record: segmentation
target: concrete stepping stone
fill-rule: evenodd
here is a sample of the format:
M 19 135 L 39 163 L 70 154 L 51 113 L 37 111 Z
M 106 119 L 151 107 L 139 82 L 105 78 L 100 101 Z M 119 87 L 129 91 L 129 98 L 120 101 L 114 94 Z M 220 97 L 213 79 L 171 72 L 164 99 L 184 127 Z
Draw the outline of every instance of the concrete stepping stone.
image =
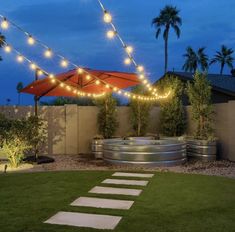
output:
M 150 174 L 138 173 L 128 173 L 120 172 L 116 172 L 111 176 L 126 177 L 139 177 L 146 178 L 150 178 L 154 176 L 154 174 Z
M 120 221 L 122 217 L 116 216 L 102 215 L 92 214 L 82 213 L 70 212 L 66 212 L 60 211 L 52 217 L 43 223 L 62 225 L 65 225 L 81 227 L 87 227 L 97 229 L 107 229 L 114 230 L 117 225 Z
M 124 185 L 131 185 L 142 186 L 146 186 L 148 183 L 148 181 L 138 180 L 133 180 L 117 179 L 106 179 L 101 183 L 105 184 L 109 184 Z
M 136 189 L 120 188 L 104 187 L 96 186 L 90 190 L 89 193 L 105 194 L 109 194 L 126 195 L 135 196 L 139 196 L 142 191 L 143 190 Z
M 98 208 L 117 209 L 121 209 L 126 210 L 130 209 L 134 202 L 135 201 L 122 200 L 106 199 L 102 198 L 86 197 L 79 197 L 79 198 L 70 204 L 73 206 L 77 206 L 92 207 Z

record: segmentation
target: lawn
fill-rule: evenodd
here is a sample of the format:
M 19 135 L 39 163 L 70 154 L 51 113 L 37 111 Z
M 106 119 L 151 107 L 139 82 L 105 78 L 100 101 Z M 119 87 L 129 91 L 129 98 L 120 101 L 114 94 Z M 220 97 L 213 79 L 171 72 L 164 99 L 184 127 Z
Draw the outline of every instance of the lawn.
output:
M 12 174 L 0 175 L 0 231 L 13 232 L 78 232 L 98 231 L 93 229 L 71 227 L 67 226 L 43 224 L 44 221 L 59 211 L 68 211 L 89 212 L 114 215 L 122 215 L 123 219 L 114 231 L 131 232 L 169 232 L 197 232 L 230 232 L 235 231 L 235 180 L 221 177 L 167 173 L 157 173 L 150 181 L 148 187 L 140 187 L 144 190 L 139 197 L 125 197 L 115 196 L 118 199 L 136 199 L 134 204 L 129 211 L 97 209 L 76 207 L 68 206 L 71 202 L 80 196 L 96 196 L 93 194 L 87 194 L 90 189 L 112 174 L 110 171 L 77 171 L 75 172 L 57 172 L 22 174 Z M 114 198 L 114 196 L 105 196 L 105 197 Z

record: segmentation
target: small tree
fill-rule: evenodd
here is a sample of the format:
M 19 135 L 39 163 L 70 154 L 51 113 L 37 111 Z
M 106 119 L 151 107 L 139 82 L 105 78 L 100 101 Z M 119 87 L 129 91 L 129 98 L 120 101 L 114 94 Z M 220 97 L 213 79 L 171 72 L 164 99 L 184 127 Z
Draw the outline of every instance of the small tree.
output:
M 131 99 L 130 102 L 131 115 L 130 120 L 131 118 L 132 127 L 134 131 L 134 135 L 137 136 L 143 136 L 145 135 L 147 130 L 151 105 L 149 102 L 138 99 Z M 144 94 L 145 92 L 143 86 L 138 86 L 134 88 L 132 92 L 136 94 Z
M 31 146 L 30 153 L 34 153 L 33 154 L 35 157 L 35 161 L 38 159 L 38 155 L 39 153 L 42 149 L 45 144 L 47 137 L 47 129 L 46 131 L 47 124 L 42 119 L 37 116 L 31 116 L 27 119 L 26 128 L 27 126 L 26 138 L 29 143 Z
M 209 140 L 213 139 L 213 129 L 212 124 L 213 108 L 211 102 L 211 87 L 209 82 L 206 77 L 208 76 L 205 74 L 200 73 L 197 71 L 194 76 L 193 84 L 188 82 L 187 87 L 187 91 L 190 103 L 191 103 L 192 108 L 192 112 L 193 118 L 196 123 L 195 139 L 198 139 Z
M 116 99 L 111 95 L 113 94 L 109 94 L 100 99 L 95 101 L 95 104 L 99 107 L 99 111 L 97 120 L 98 120 L 99 133 L 106 139 L 111 138 L 114 134 L 118 126 L 117 115 L 117 108 L 116 110 L 117 103 Z
M 170 136 L 178 136 L 182 135 L 185 131 L 186 126 L 185 119 L 185 112 L 183 106 L 182 99 L 184 88 L 184 86 L 182 82 L 177 78 L 173 76 L 167 76 L 167 77 L 161 80 L 158 84 L 157 88 L 159 92 L 169 92 L 170 90 L 170 96 L 166 99 L 162 99 L 160 103 L 160 109 L 161 107 L 160 116 L 160 130 L 163 135 Z

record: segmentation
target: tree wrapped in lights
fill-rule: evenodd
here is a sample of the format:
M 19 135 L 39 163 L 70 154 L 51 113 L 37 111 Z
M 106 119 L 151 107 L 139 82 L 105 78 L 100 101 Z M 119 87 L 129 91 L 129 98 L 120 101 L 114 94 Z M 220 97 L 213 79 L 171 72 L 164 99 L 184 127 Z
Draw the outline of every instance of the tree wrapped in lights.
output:
M 99 108 L 99 112 L 97 118 L 99 133 L 106 139 L 110 138 L 114 135 L 119 124 L 118 125 L 117 116 L 117 110 L 116 108 L 117 104 L 117 100 L 111 95 L 113 94 L 107 94 L 102 98 L 95 101 L 95 103 Z
M 146 133 L 148 125 L 150 111 L 151 107 L 151 103 L 147 101 L 143 101 L 139 99 L 133 98 L 130 101 L 130 105 L 131 113 L 130 118 L 132 125 L 132 127 L 134 131 L 134 135 L 137 136 L 144 136 Z M 144 93 L 144 89 L 142 85 L 135 87 L 132 92 L 136 94 L 142 94 Z
M 160 109 L 161 107 L 160 116 L 160 130 L 163 135 L 168 136 L 178 136 L 182 135 L 185 131 L 186 126 L 185 119 L 185 112 L 183 107 L 182 98 L 184 87 L 183 83 L 177 78 L 173 76 L 167 76 L 158 83 L 157 87 L 159 91 L 169 91 L 171 92 L 170 96 L 166 99 L 162 99 L 160 103 Z

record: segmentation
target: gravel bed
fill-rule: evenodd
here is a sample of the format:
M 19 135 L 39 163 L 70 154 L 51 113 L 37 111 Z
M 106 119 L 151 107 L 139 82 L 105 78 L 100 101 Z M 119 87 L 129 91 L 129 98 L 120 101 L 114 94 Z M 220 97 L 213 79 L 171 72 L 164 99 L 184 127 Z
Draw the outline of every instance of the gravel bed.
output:
M 201 161 L 189 161 L 181 166 L 169 167 L 146 167 L 125 165 L 125 166 L 114 165 L 108 164 L 101 160 L 96 160 L 90 155 L 56 155 L 51 157 L 55 159 L 54 163 L 43 164 L 39 165 L 35 165 L 31 168 L 26 170 L 19 170 L 22 171 L 29 172 L 52 171 L 75 170 L 119 170 L 128 171 L 126 170 L 133 171 L 137 170 L 150 171 L 155 171 L 168 172 L 168 171 L 180 173 L 188 173 L 199 174 L 220 176 L 224 176 L 232 178 L 235 178 L 235 162 L 225 161 L 227 160 L 209 162 Z

